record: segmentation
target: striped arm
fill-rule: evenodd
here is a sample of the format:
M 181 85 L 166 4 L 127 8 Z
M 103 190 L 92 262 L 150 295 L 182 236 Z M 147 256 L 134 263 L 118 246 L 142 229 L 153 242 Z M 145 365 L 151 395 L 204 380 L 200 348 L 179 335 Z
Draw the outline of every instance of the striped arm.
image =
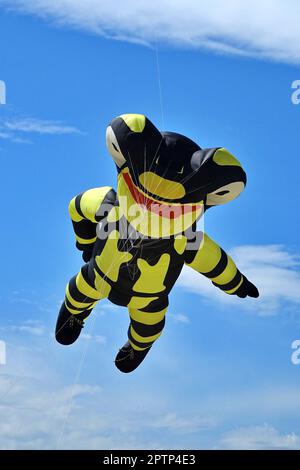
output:
M 102 219 L 103 215 L 99 213 L 99 209 L 103 203 L 112 204 L 115 199 L 115 191 L 110 187 L 101 187 L 88 190 L 78 195 L 71 200 L 69 206 L 69 211 L 71 218 L 76 238 L 76 245 L 79 250 L 85 251 L 89 251 L 91 250 L 96 239 L 96 231 L 97 223 Z
M 193 259 L 186 264 L 198 272 L 209 278 L 213 284 L 228 294 L 235 294 L 236 292 L 243 283 L 244 278 L 229 255 L 226 254 L 224 250 L 217 245 L 208 235 L 204 234 L 200 246 Z

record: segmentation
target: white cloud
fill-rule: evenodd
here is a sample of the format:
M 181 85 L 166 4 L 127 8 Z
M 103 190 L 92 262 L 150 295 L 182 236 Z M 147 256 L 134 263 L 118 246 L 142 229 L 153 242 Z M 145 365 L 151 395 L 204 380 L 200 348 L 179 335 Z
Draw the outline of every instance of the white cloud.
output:
M 121 375 L 116 371 L 116 377 L 111 373 L 109 381 L 105 372 L 106 367 L 100 356 L 95 362 L 92 383 L 79 383 L 78 369 L 74 356 L 66 357 L 66 351 L 61 355 L 59 350 L 52 349 L 52 354 L 49 349 L 37 351 L 30 347 L 26 348 L 9 344 L 9 359 L 7 366 L 0 368 L 0 449 L 126 449 L 181 448 L 183 444 L 188 448 L 188 440 L 197 438 L 204 431 L 214 428 L 215 420 L 205 416 L 205 410 L 194 411 L 193 406 L 186 407 L 184 412 L 177 410 L 170 397 L 166 396 L 158 385 L 144 376 L 145 380 Z M 61 366 L 52 361 L 56 356 L 59 363 L 63 362 L 60 378 L 57 371 Z M 78 380 L 74 385 L 68 385 L 75 380 L 74 374 Z M 96 383 L 100 377 L 103 383 Z M 153 396 L 155 396 L 155 406 L 153 406 Z M 144 386 L 148 383 L 150 388 Z
M 19 144 L 32 144 L 31 140 L 23 137 L 23 135 L 37 134 L 44 135 L 58 135 L 79 134 L 83 134 L 79 129 L 73 126 L 64 125 L 64 124 L 58 121 L 53 121 L 29 118 L 25 117 L 26 118 L 18 118 L 2 119 L 0 123 L 0 139 Z
M 11 138 L 11 134 L 6 132 L 0 132 L 0 139 L 9 139 Z
M 25 144 L 31 143 L 28 139 L 24 139 L 16 136 L 12 133 L 10 132 L 4 132 L 0 130 L 0 139 L 5 140 L 7 140 L 16 143 L 20 143 Z
M 186 324 L 190 323 L 190 322 L 189 318 L 185 315 L 181 313 L 176 314 L 170 313 L 168 313 L 168 318 L 171 318 L 175 323 L 179 323 Z
M 18 331 L 22 333 L 23 332 L 38 336 L 40 336 L 44 334 L 44 327 L 40 326 L 20 325 L 22 326 L 16 326 L 12 328 L 12 331 Z
M 95 449 L 162 448 L 176 445 L 176 437 L 180 440 L 189 435 L 202 432 L 216 425 L 212 420 L 204 418 L 198 413 L 168 411 L 169 406 L 157 397 L 153 408 L 153 396 L 148 396 L 142 388 L 136 389 L 133 397 L 131 386 L 122 388 L 122 394 L 119 390 L 114 391 L 107 385 L 103 386 L 83 384 L 72 386 L 52 385 L 50 377 L 43 383 L 30 377 L 17 379 L 13 376 L 0 374 L 0 410 L 1 414 L 0 431 L 0 449 Z M 158 433 L 163 439 L 157 438 Z
M 300 3 L 296 0 L 228 0 L 225 5 L 223 0 L 211 0 L 207 1 L 189 0 L 184 1 L 178 0 L 116 0 L 112 3 L 95 0 L 45 0 L 0 0 L 0 4 L 23 12 L 36 14 L 44 18 L 55 20 L 58 24 L 85 30 L 107 37 L 145 44 L 149 44 L 159 41 L 173 45 L 193 48 L 198 47 L 221 52 L 299 63 L 300 59 L 300 31 L 298 25 L 300 14 Z
M 298 417 L 300 406 L 300 401 L 299 390 L 297 386 L 281 383 L 280 380 L 276 380 L 271 383 L 258 385 L 254 387 L 250 387 L 234 389 L 229 393 L 225 393 L 219 390 L 211 391 L 210 395 L 205 397 L 204 408 L 210 413 L 215 412 L 217 416 L 225 421 L 229 418 L 233 419 L 237 422 L 243 422 L 256 416 L 268 422 L 271 419 L 294 418 Z M 270 349 L 270 362 L 269 366 L 271 369 L 272 363 L 272 352 Z M 287 349 L 286 359 L 288 364 L 289 358 Z
M 16 119 L 4 121 L 3 126 L 10 131 L 15 131 L 27 133 L 32 133 L 58 135 L 66 134 L 81 133 L 76 127 L 63 125 L 63 124 L 57 121 L 50 121 L 37 119 L 27 118 L 23 118 L 21 119 Z
M 63 430 L 64 424 L 69 414 L 79 415 L 83 411 L 77 401 L 84 399 L 91 400 L 93 396 L 101 394 L 101 388 L 97 386 L 83 385 L 63 386 L 56 390 L 50 387 L 47 389 L 38 381 L 32 378 L 11 376 L 0 374 L 0 391 L 5 390 L 1 395 L 0 409 L 3 419 L 0 424 L 0 449 L 31 449 L 54 448 L 57 446 L 59 438 L 59 432 Z M 72 434 L 72 430 L 67 425 L 67 432 Z
M 158 369 L 139 370 L 136 375 L 126 376 L 113 373 L 106 375 L 107 358 L 101 355 L 93 360 L 90 356 L 84 363 L 84 369 L 91 367 L 91 381 L 85 371 L 83 384 L 78 373 L 78 356 L 67 350 L 60 350 L 48 345 L 38 351 L 32 348 L 31 341 L 27 348 L 8 344 L 9 353 L 7 366 L 0 368 L 0 449 L 54 449 L 58 448 L 77 449 L 123 449 L 210 448 L 216 443 L 219 448 L 245 448 L 253 446 L 260 448 L 300 448 L 299 437 L 291 433 L 276 432 L 271 426 L 257 426 L 254 431 L 246 425 L 257 415 L 261 422 L 298 417 L 300 399 L 297 387 L 280 388 L 281 382 L 257 389 L 236 390 L 231 393 L 220 388 L 201 390 L 182 401 L 181 390 L 175 390 L 171 382 L 168 386 L 163 382 L 153 379 Z M 227 420 L 237 423 L 238 428 L 223 435 Z M 161 363 L 163 359 L 162 355 L 156 359 Z M 76 376 L 79 381 L 71 386 Z M 186 379 L 182 370 L 181 381 Z
M 216 420 L 209 418 L 205 418 L 197 416 L 183 416 L 175 412 L 170 412 L 156 418 L 152 424 L 153 428 L 158 428 L 167 429 L 181 433 L 192 433 L 199 432 L 199 430 L 203 430 L 214 427 L 216 424 Z
M 82 333 L 81 336 L 84 340 L 90 341 L 94 341 L 95 342 L 103 345 L 107 343 L 107 339 L 105 336 L 101 335 L 94 335 L 87 333 Z
M 200 295 L 207 299 L 212 300 L 224 305 L 233 306 L 253 311 L 261 315 L 271 315 L 283 310 L 289 310 L 299 306 L 300 302 L 300 284 L 299 255 L 289 252 L 283 245 L 271 245 L 253 246 L 249 245 L 234 248 L 230 253 L 239 268 L 248 278 L 252 282 L 257 286 L 260 292 L 260 299 L 253 299 L 248 297 L 245 299 L 240 299 L 235 296 L 228 295 L 216 288 L 208 279 L 192 270 L 191 268 L 185 267 L 177 284 L 186 290 Z
M 30 334 L 36 336 L 42 336 L 45 332 L 45 327 L 41 322 L 33 320 L 29 320 L 24 323 L 25 324 L 17 325 L 10 325 L 5 327 L 1 327 L 0 329 L 3 331 L 17 332 Z
M 241 427 L 226 433 L 222 438 L 220 442 L 220 447 L 224 449 L 244 450 L 248 450 L 293 449 L 300 449 L 300 437 L 294 433 L 286 434 L 282 434 L 271 426 L 266 424 L 261 426 Z

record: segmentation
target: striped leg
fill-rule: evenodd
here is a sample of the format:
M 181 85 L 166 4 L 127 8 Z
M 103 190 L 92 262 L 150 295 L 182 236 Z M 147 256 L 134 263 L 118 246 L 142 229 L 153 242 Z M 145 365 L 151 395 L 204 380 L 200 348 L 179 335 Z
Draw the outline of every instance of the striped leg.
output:
M 108 288 L 110 288 L 104 279 L 91 279 L 88 273 L 89 268 L 86 264 L 78 274 L 71 279 L 66 288 L 66 295 L 65 300 L 61 307 L 57 320 L 55 333 L 56 339 L 60 344 L 69 345 L 75 342 L 79 336 L 84 325 L 84 321 L 90 314 L 94 307 L 100 299 L 107 297 Z
M 95 289 L 93 281 L 89 279 L 88 272 L 88 265 L 85 265 L 78 274 L 73 277 L 69 282 L 66 288 L 65 305 L 68 311 L 73 314 L 82 316 L 85 311 L 91 311 L 100 299 L 104 297 L 101 292 L 100 292 Z
M 135 350 L 140 351 L 150 348 L 154 342 L 158 339 L 161 334 L 165 324 L 165 316 L 167 308 L 157 312 L 146 312 L 137 309 L 129 308 L 129 313 L 131 321 L 128 332 L 128 338 L 131 345 Z

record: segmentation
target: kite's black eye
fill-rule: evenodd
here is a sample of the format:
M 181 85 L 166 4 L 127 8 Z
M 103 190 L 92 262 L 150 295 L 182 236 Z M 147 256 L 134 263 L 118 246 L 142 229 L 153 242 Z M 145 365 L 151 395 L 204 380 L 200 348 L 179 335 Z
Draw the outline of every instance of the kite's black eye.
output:
M 222 196 L 230 192 L 228 190 L 224 190 L 224 191 L 217 192 L 216 195 Z
M 116 151 L 119 152 L 119 151 L 115 144 L 113 142 L 112 144 L 113 146 Z

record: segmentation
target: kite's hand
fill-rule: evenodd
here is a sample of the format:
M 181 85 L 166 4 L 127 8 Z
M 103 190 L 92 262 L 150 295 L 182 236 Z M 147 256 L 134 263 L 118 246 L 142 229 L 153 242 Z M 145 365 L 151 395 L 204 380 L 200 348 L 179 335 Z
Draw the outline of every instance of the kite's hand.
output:
M 236 295 L 241 298 L 244 298 L 248 296 L 250 297 L 257 298 L 259 297 L 259 292 L 256 286 L 249 281 L 244 275 L 243 277 L 243 281 L 239 288 L 232 295 Z
M 94 245 L 94 243 L 89 244 L 87 245 L 83 245 L 78 242 L 76 242 L 76 248 L 80 251 L 82 252 L 82 258 L 86 263 L 89 262 L 92 256 Z
M 92 256 L 92 251 L 85 251 L 82 253 L 82 257 L 83 261 L 87 263 L 88 262 L 89 262 Z

